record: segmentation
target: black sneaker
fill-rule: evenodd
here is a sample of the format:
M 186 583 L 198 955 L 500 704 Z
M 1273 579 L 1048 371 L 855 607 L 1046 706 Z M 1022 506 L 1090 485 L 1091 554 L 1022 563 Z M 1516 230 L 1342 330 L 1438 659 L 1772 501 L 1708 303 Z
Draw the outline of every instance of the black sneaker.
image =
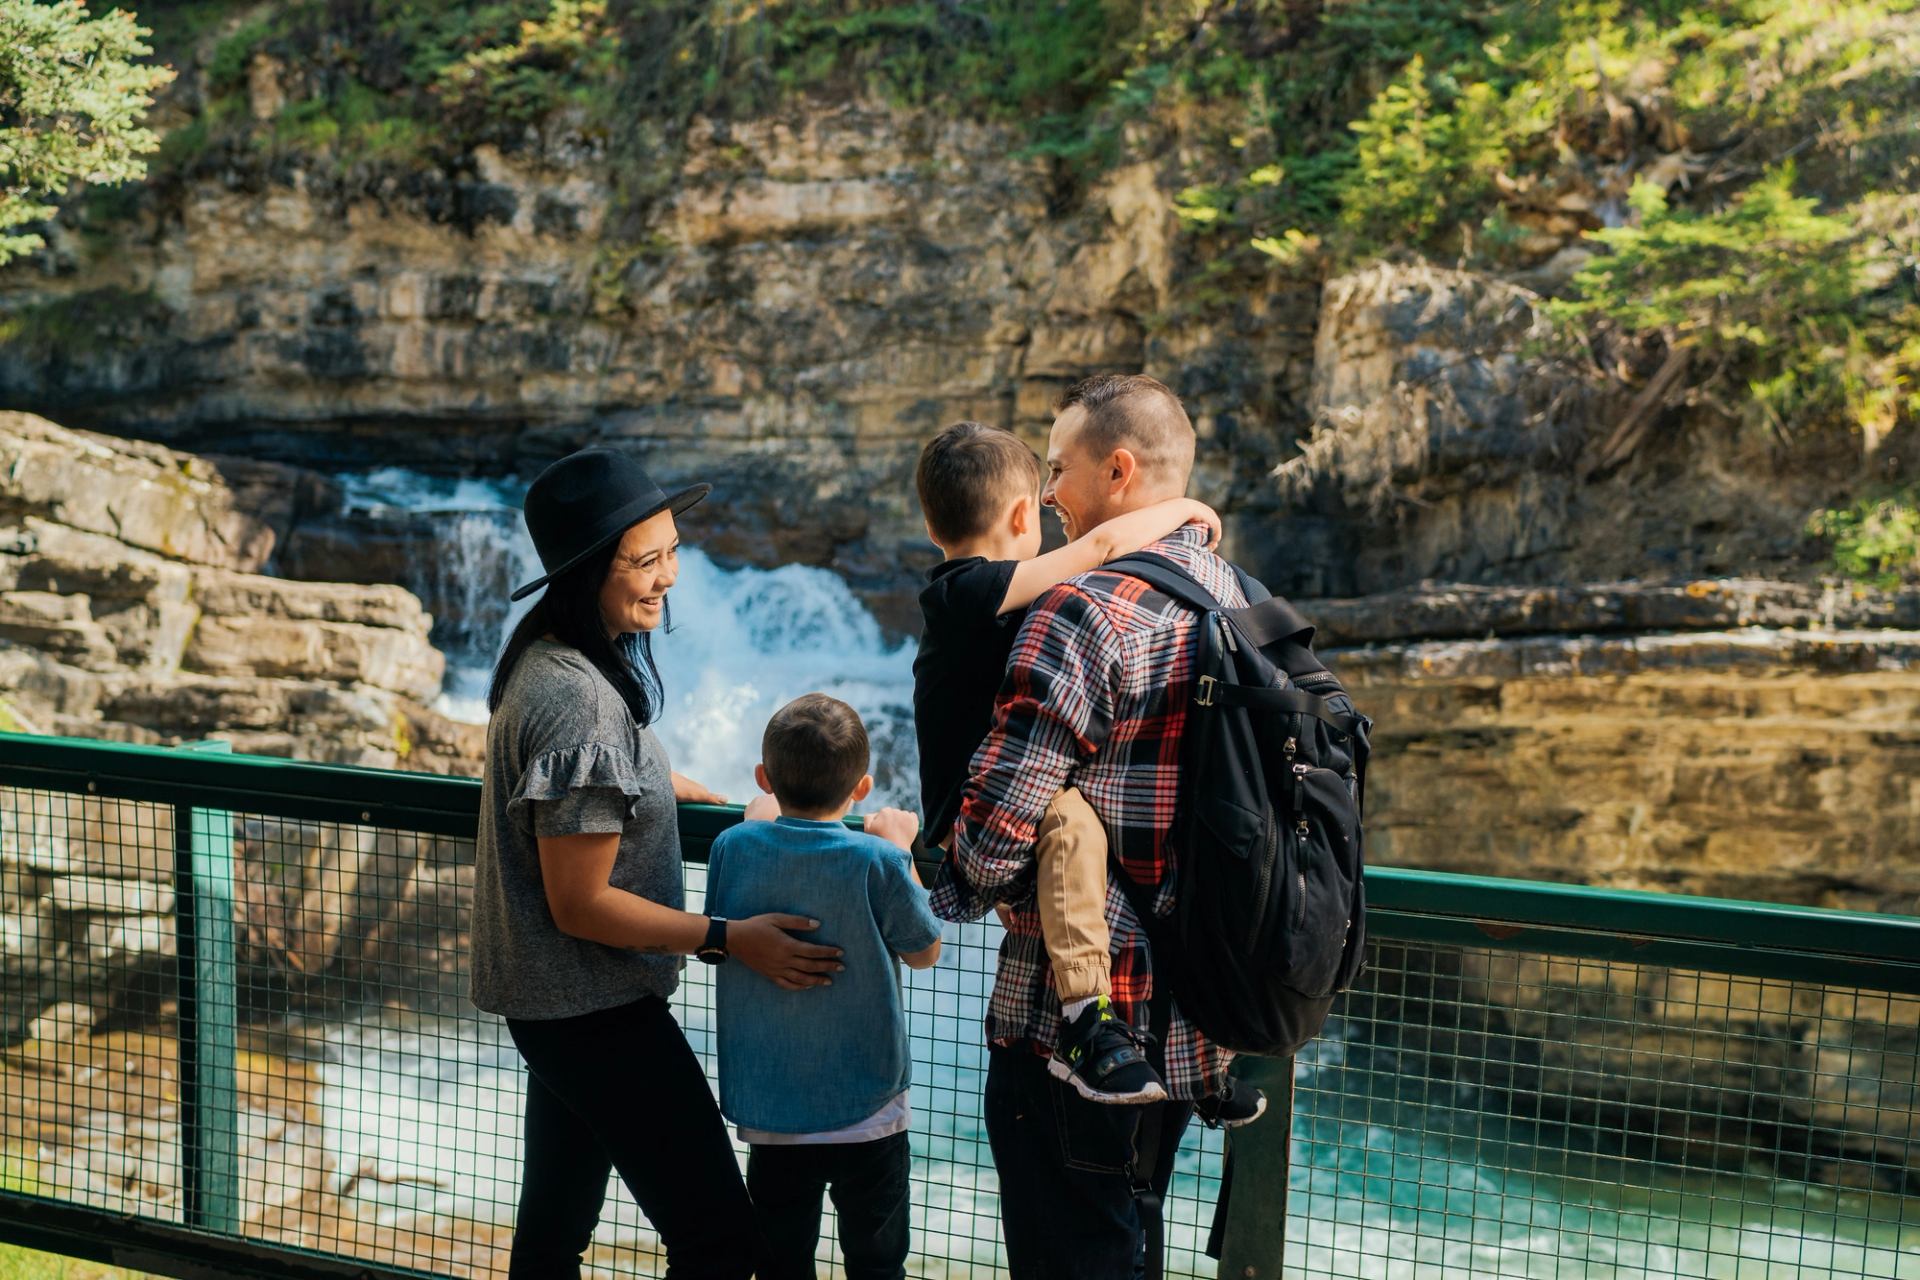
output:
M 1209 1128 L 1226 1130 L 1248 1124 L 1260 1117 L 1267 1108 L 1267 1099 L 1262 1090 L 1236 1082 L 1229 1077 L 1219 1093 L 1206 1096 L 1195 1103 L 1195 1114 Z
M 1083 1098 L 1102 1104 L 1139 1104 L 1164 1100 L 1168 1097 L 1163 1081 L 1146 1058 L 1144 1035 L 1116 1017 L 1106 996 L 1099 998 L 1066 1024 L 1047 1068 L 1052 1075 L 1072 1085 Z

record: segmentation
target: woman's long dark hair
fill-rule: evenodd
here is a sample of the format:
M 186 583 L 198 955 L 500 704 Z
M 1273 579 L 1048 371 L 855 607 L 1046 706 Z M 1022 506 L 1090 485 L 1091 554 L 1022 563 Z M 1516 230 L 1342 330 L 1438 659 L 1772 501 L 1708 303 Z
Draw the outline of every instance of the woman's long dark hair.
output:
M 620 540 L 615 539 L 581 563 L 550 580 L 533 606 L 514 627 L 493 670 L 487 697 L 489 712 L 498 712 L 509 677 L 532 642 L 546 635 L 577 650 L 607 677 L 626 703 L 636 722 L 644 727 L 655 721 L 663 706 L 663 686 L 651 652 L 650 633 L 624 633 L 609 639 L 599 602 L 600 590 L 608 575 Z M 663 611 L 662 627 L 670 626 L 670 612 Z

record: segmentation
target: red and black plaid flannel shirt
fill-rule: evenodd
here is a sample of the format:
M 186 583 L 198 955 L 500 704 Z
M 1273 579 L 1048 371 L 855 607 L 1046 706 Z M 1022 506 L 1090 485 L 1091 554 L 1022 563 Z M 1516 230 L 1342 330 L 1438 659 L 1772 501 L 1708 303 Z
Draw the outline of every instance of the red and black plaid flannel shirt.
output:
M 1052 1052 L 1062 1018 L 1034 900 L 1036 833 L 1048 805 L 1064 786 L 1077 786 L 1103 822 L 1111 848 L 1137 885 L 1154 886 L 1156 910 L 1170 913 L 1177 851 L 1170 846 L 1182 741 L 1195 681 L 1197 615 L 1130 576 L 1096 570 L 1052 589 L 1034 602 L 1019 633 L 996 706 L 992 731 L 974 757 L 955 829 L 954 875 L 933 893 L 933 911 L 947 920 L 976 920 L 999 902 L 1010 906 L 1010 922 L 986 1019 L 988 1041 Z M 1154 981 L 1149 944 L 1127 897 L 1110 872 L 1104 912 L 1112 934 L 1112 1002 L 1117 1015 L 1145 1030 Z M 1166 1080 L 1172 1097 L 1190 1100 L 1218 1090 L 1232 1054 L 1206 1040 L 1174 1007 L 1166 1038 Z M 1230 566 L 1204 549 L 1205 530 L 1192 524 L 1147 549 L 1177 562 L 1226 605 L 1246 603 Z

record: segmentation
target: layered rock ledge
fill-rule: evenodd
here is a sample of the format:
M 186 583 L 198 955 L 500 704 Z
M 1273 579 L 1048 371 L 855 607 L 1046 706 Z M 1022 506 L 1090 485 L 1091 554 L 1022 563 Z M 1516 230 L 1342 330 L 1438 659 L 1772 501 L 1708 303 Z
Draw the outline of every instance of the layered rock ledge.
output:
M 1920 630 L 1774 630 L 1754 628 L 1633 635 L 1546 635 L 1386 644 L 1324 653 L 1376 724 L 1380 767 L 1369 779 L 1369 857 L 1376 863 L 1920 915 Z
M 10 723 L 47 732 L 159 743 L 219 735 L 242 751 L 357 764 L 469 772 L 479 756 L 479 733 L 427 709 L 439 692 L 445 661 L 428 639 L 432 620 L 414 595 L 396 586 L 298 582 L 265 575 L 276 547 L 299 517 L 338 504 L 330 484 L 315 474 L 272 464 L 202 457 L 67 429 L 29 414 L 0 413 L 0 699 Z

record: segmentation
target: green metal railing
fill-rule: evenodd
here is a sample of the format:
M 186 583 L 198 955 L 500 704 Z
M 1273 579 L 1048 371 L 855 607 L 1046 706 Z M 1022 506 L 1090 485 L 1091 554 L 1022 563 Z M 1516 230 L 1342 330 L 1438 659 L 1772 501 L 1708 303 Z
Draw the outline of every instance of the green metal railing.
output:
M 376 1276 L 503 1273 L 513 1211 L 519 1073 L 510 1043 L 462 998 L 465 916 L 479 789 L 475 781 L 186 751 L 0 734 L 0 943 L 8 1016 L 0 1031 L 0 1239 L 165 1274 Z M 1169 1207 L 1170 1276 L 1920 1276 L 1920 919 L 1383 869 L 1368 872 L 1371 971 L 1297 1063 L 1242 1063 L 1276 1104 L 1268 1118 L 1236 1134 L 1218 1265 L 1205 1255 L 1228 1144 L 1205 1129 L 1190 1133 Z M 906 979 L 915 1068 L 915 1276 L 1004 1276 L 991 1163 L 980 1123 L 980 1013 L 994 967 L 996 926 L 951 927 L 941 965 Z M 659 1253 L 644 1223 L 616 1188 L 589 1264 L 603 1274 L 657 1274 Z M 707 847 L 738 811 L 687 805 L 680 813 L 691 897 L 697 904 Z M 711 1060 L 709 975 L 690 970 L 676 1008 L 695 1048 Z M 840 1275 L 830 1240 L 822 1245 L 821 1273 Z

